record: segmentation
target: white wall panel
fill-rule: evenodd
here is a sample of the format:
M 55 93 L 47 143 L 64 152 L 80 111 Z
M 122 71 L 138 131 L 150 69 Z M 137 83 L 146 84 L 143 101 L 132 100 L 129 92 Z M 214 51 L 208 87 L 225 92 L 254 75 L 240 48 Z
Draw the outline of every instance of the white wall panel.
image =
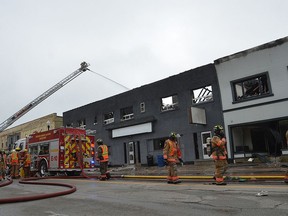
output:
M 137 134 L 146 133 L 152 132 L 152 123 L 150 122 L 148 123 L 142 124 L 130 126 L 128 127 L 120 128 L 112 130 L 112 138 L 120 137 L 125 136 L 133 135 Z

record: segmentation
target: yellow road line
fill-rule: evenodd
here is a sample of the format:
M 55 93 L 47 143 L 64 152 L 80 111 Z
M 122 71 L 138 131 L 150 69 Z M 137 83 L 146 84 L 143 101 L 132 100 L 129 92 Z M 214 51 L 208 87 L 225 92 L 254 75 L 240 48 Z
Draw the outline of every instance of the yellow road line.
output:
M 284 179 L 284 175 L 282 176 L 230 176 L 230 178 L 239 179 Z M 133 175 L 123 175 L 120 177 L 125 178 L 129 178 L 138 179 L 136 178 L 143 179 L 165 179 L 168 177 L 166 176 L 151 176 Z M 179 176 L 180 179 L 213 179 L 213 176 Z

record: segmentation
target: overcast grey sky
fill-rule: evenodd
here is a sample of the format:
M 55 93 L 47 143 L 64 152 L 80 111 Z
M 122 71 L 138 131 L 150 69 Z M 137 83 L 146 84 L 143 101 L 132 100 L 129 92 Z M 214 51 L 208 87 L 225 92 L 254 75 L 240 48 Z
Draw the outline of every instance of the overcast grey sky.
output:
M 282 0 L 130 0 L 0 0 L 0 59 L 1 81 L 0 87 L 1 101 L 0 124 L 20 109 L 61 80 L 80 67 L 82 60 L 90 63 L 90 69 L 126 86 L 131 89 L 180 73 L 187 70 L 211 63 L 216 59 L 266 43 L 288 35 L 287 23 L 288 19 L 288 1 Z M 55 112 L 59 115 L 71 109 L 126 91 L 126 89 L 102 77 L 87 71 L 65 86 L 36 107 L 11 126 L 14 126 Z

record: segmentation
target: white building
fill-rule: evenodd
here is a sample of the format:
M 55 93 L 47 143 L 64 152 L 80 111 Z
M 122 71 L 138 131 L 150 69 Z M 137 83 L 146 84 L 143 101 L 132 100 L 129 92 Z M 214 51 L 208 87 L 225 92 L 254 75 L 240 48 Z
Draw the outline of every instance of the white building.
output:
M 228 151 L 230 158 L 249 157 L 253 154 L 273 156 L 280 156 L 283 150 L 288 148 L 285 138 L 285 133 L 288 128 L 288 36 L 280 39 L 228 56 L 218 59 L 214 61 L 217 73 L 222 101 L 225 128 L 228 144 Z

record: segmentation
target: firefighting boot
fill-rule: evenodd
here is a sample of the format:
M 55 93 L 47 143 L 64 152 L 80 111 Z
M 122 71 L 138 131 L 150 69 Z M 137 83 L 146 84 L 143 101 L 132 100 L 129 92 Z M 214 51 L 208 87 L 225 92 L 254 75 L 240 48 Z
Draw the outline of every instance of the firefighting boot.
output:
M 100 181 L 104 181 L 107 180 L 106 174 L 102 175 L 100 175 L 99 179 Z
M 104 178 L 99 178 L 100 181 L 106 181 L 108 179 Z
M 178 180 L 173 181 L 173 184 L 177 184 L 181 183 L 181 180 L 177 179 Z
M 106 178 L 108 181 L 111 177 L 110 171 L 109 173 L 107 170 L 106 174 Z
M 216 185 L 223 186 L 223 185 L 227 185 L 227 182 L 226 184 L 223 180 L 223 182 L 216 182 Z

